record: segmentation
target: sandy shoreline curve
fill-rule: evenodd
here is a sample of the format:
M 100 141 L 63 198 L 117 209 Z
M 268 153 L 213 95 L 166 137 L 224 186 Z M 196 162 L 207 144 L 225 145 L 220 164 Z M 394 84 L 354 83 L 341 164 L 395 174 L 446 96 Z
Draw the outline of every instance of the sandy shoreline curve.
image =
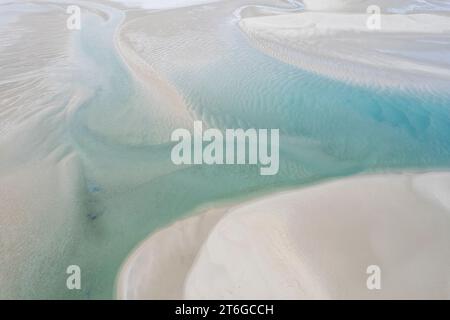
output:
M 450 251 L 448 245 L 450 238 L 450 205 L 448 201 L 450 190 L 450 172 L 431 172 L 425 173 L 386 174 L 351 177 L 263 197 L 240 205 L 207 211 L 202 214 L 180 221 L 152 235 L 140 244 L 123 265 L 117 279 L 117 298 L 122 299 L 340 299 L 346 298 L 367 299 L 383 299 L 450 298 Z M 380 266 L 382 274 L 382 290 L 368 290 L 366 268 L 371 265 Z
M 171 128 L 184 127 L 188 125 L 193 121 L 183 96 L 180 94 L 175 86 L 171 84 L 169 80 L 164 78 L 163 74 L 154 69 L 145 58 L 143 49 L 135 48 L 131 39 L 132 35 L 142 33 L 146 28 L 146 20 L 152 18 L 147 15 L 143 14 L 131 17 L 127 14 L 123 23 L 121 24 L 116 32 L 114 40 L 115 46 L 123 61 L 133 75 L 135 79 L 143 85 L 150 101 L 152 101 L 152 117 L 158 117 L 162 123 L 169 123 Z
M 449 50 L 450 24 L 448 13 L 442 12 L 414 12 L 406 14 L 385 14 L 386 8 L 381 7 L 380 29 L 374 30 L 367 27 L 367 21 L 370 16 L 365 10 L 353 11 L 334 11 L 329 8 L 325 10 L 306 11 L 298 13 L 246 17 L 240 20 L 239 25 L 254 46 L 269 55 L 282 61 L 331 78 L 371 86 L 422 89 L 422 90 L 445 89 L 450 82 L 450 60 L 444 57 Z

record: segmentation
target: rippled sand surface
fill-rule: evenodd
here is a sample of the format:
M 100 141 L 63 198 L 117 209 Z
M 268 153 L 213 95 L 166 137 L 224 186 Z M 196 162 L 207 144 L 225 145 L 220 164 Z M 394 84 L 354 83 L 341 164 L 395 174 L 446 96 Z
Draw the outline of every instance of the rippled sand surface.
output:
M 74 32 L 66 29 L 66 2 L 0 3 L 2 15 L 0 33 L 0 229 L 0 298 L 112 298 L 116 274 L 121 264 L 134 247 L 150 233 L 194 211 L 200 206 L 219 201 L 233 201 L 280 189 L 362 172 L 412 168 L 448 168 L 450 164 L 450 101 L 447 90 L 435 88 L 425 91 L 364 86 L 338 81 L 283 62 L 256 48 L 239 26 L 239 13 L 292 12 L 300 7 L 290 1 L 230 0 L 160 11 L 132 8 L 110 1 L 71 1 L 82 6 L 82 29 Z M 169 132 L 179 127 L 187 127 L 198 118 L 209 126 L 221 128 L 281 128 L 280 173 L 274 177 L 260 177 L 258 167 L 236 166 L 209 166 L 175 167 L 170 160 Z M 82 291 L 70 291 L 65 288 L 66 267 L 73 264 L 79 265 L 83 273 Z

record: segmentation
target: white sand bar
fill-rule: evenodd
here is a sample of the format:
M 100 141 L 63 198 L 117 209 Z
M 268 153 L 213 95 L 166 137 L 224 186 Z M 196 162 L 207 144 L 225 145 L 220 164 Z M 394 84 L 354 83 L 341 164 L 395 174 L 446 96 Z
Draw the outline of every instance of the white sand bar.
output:
M 168 228 L 155 233 L 146 240 L 131 254 L 122 267 L 118 277 L 117 286 L 117 299 L 182 299 L 184 282 L 197 253 L 201 246 L 205 242 L 209 232 L 225 212 L 225 208 L 209 210 L 203 214 L 179 221 Z
M 220 219 L 222 212 L 209 219 L 208 213 L 180 222 L 150 237 L 127 260 L 118 279 L 118 297 L 136 299 L 178 297 L 190 299 L 274 299 L 359 298 L 363 299 L 392 298 L 450 298 L 450 173 L 428 173 L 424 174 L 391 174 L 348 178 L 293 191 L 276 194 L 231 209 Z M 368 290 L 366 283 L 369 276 L 366 271 L 371 264 L 381 268 L 381 290 Z M 166 287 L 177 288 L 170 296 L 166 291 Z M 182 269 L 183 278 L 179 277 L 178 269 Z
M 340 12 L 318 12 L 314 11 L 290 14 L 243 18 L 240 22 L 240 27 L 248 35 L 251 42 L 260 49 L 276 58 L 298 66 L 303 69 L 321 74 L 332 78 L 370 85 L 403 87 L 436 88 L 448 88 L 450 81 L 450 17 L 444 13 L 380 14 L 379 19 L 379 29 L 375 28 L 376 24 L 369 14 L 364 11 L 358 13 Z

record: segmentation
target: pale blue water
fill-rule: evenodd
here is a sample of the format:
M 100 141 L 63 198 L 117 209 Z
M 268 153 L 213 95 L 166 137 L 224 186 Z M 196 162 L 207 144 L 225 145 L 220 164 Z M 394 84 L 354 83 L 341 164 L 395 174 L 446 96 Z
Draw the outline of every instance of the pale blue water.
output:
M 199 206 L 215 201 L 240 199 L 258 194 L 319 181 L 327 178 L 351 175 L 355 173 L 413 168 L 450 168 L 450 98 L 447 93 L 425 93 L 360 87 L 332 80 L 306 72 L 271 58 L 251 47 L 234 26 L 225 37 L 217 36 L 227 43 L 219 59 L 193 72 L 172 68 L 165 74 L 186 98 L 193 111 L 202 119 L 218 128 L 279 128 L 281 133 L 280 173 L 276 176 L 260 176 L 258 167 L 238 166 L 202 166 L 179 168 L 172 165 L 170 159 L 171 144 L 128 144 L 114 135 L 114 131 L 127 132 L 122 121 L 139 106 L 146 105 L 151 109 L 151 102 L 145 99 L 141 88 L 132 78 L 113 48 L 112 37 L 116 25 L 122 18 L 116 13 L 113 20 L 107 22 L 90 15 L 85 18 L 79 41 L 80 56 L 91 64 L 80 66 L 79 81 L 96 93 L 78 109 L 69 121 L 69 137 L 81 157 L 86 186 L 83 200 L 85 211 L 78 219 L 85 232 L 72 239 L 77 248 L 55 266 L 55 273 L 61 265 L 77 264 L 83 269 L 83 290 L 75 292 L 66 290 L 64 280 L 60 287 L 36 289 L 30 296 L 41 298 L 111 298 L 116 274 L 121 263 L 136 244 L 156 229 L 187 214 Z
M 252 51 L 250 55 L 237 57 L 232 55 L 201 73 L 180 76 L 180 83 L 189 81 L 194 88 L 204 88 L 200 91 L 188 90 L 191 102 L 205 118 L 223 128 L 237 125 L 252 128 L 280 128 L 286 139 L 280 145 L 287 154 L 281 157 L 308 169 L 314 176 L 323 172 L 333 172 L 338 175 L 342 168 L 351 168 L 368 170 L 399 167 L 448 166 L 450 157 L 450 102 L 448 94 L 444 92 L 438 94 L 366 88 L 331 80 L 305 72 Z M 323 157 L 331 162 L 322 167 L 313 168 L 321 164 L 316 159 L 307 164 L 301 158 L 316 152 L 320 152 Z M 302 148 L 306 140 L 314 145 L 311 150 L 302 150 L 302 155 L 292 154 L 292 148 Z M 205 80 L 208 74 L 214 74 L 218 81 Z M 233 66 L 233 62 L 246 67 Z

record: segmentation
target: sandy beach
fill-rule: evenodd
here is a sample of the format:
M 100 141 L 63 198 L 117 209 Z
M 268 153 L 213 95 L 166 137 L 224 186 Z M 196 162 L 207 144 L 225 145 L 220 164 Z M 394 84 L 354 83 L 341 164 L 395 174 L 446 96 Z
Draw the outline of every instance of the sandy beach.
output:
M 449 88 L 450 84 L 450 9 L 430 1 L 382 1 L 381 29 L 373 32 L 366 27 L 368 1 L 320 0 L 196 0 L 146 1 L 108 0 L 0 1 L 0 299 L 383 299 L 450 299 L 450 200 Z M 272 128 L 280 130 L 280 163 L 278 175 L 263 178 L 255 165 L 175 165 L 171 158 L 171 133 L 178 128 L 191 128 L 194 121 L 202 121 L 204 128 Z M 67 266 L 78 265 L 82 271 L 82 289 L 70 291 L 66 285 Z M 371 265 L 380 266 L 382 290 L 368 290 L 366 268 Z M 67 29 L 67 5 L 78 5 L 81 10 L 81 30 Z
M 74 230 L 72 222 L 80 209 L 75 198 L 80 195 L 80 178 L 77 158 L 68 144 L 61 144 L 59 140 L 64 131 L 54 122 L 64 123 L 66 114 L 62 105 L 67 105 L 69 113 L 70 107 L 82 100 L 83 92 L 68 83 L 70 67 L 73 58 L 70 48 L 70 38 L 60 26 L 65 24 L 65 10 L 57 6 L 44 8 L 35 6 L 29 11 L 21 12 L 22 7 L 18 4 L 3 11 L 0 20 L 5 16 L 11 18 L 13 22 L 0 29 L 0 64 L 2 68 L 0 75 L 0 143 L 1 147 L 0 174 L 0 298 L 15 296 L 20 297 L 29 292 L 20 282 L 27 282 L 44 285 L 36 280 L 50 275 L 52 270 L 46 270 L 43 261 L 57 261 L 59 255 L 66 249 L 67 242 L 51 243 L 49 239 L 63 235 L 71 235 Z M 48 34 L 46 41 L 42 42 L 38 37 L 42 34 Z M 43 243 L 48 244 L 46 251 L 37 249 Z M 61 196 L 57 199 L 52 198 L 57 192 Z M 49 281 L 44 284 L 49 286 L 56 284 Z M 54 229 L 48 231 L 48 225 L 53 225 Z
M 268 196 L 224 210 L 209 210 L 200 215 L 179 222 L 151 236 L 138 247 L 125 263 L 118 277 L 117 297 L 123 299 L 162 299 L 173 298 L 198 299 L 449 299 L 450 274 L 448 268 L 450 261 L 450 206 L 447 195 L 450 191 L 450 174 L 444 171 L 419 174 L 391 174 L 355 177 L 325 183 L 301 189 Z M 379 266 L 382 273 L 382 289 L 371 291 L 366 286 L 366 268 L 371 265 Z
M 445 172 L 419 174 L 407 173 L 353 177 L 273 195 L 242 204 L 207 210 L 160 230 L 141 243 L 125 261 L 118 276 L 116 296 L 120 299 L 407 299 L 429 298 L 448 299 L 450 275 L 446 269 L 450 262 L 448 245 L 450 226 L 449 205 L 445 199 L 449 191 L 450 175 Z M 406 5 L 408 1 L 382 2 L 381 29 L 374 32 L 366 27 L 368 1 L 304 1 L 305 12 L 289 13 L 275 8 L 247 5 L 235 11 L 241 29 L 256 48 L 275 58 L 328 77 L 362 85 L 416 89 L 428 91 L 441 90 L 450 84 L 449 60 L 430 54 L 447 49 L 450 32 L 449 14 L 422 9 L 412 14 L 396 14 L 392 8 Z M 369 291 L 366 286 L 366 267 L 378 264 L 383 271 L 383 290 Z M 159 22 L 143 19 L 130 25 L 130 34 L 154 26 Z M 157 32 L 162 36 L 174 35 L 171 29 Z M 179 63 L 180 56 L 170 53 L 173 62 Z M 157 61 L 161 56 L 152 57 L 147 54 L 147 60 Z M 154 38 L 153 46 L 165 50 Z M 166 14 L 167 18 L 176 16 L 175 12 Z M 149 51 L 150 43 L 141 52 Z M 207 55 L 211 48 L 201 54 Z
M 438 53 L 448 49 L 448 41 L 450 37 L 450 17 L 448 13 L 428 11 L 411 13 L 394 14 L 388 10 L 402 2 L 387 2 L 380 4 L 379 29 L 371 29 L 366 25 L 371 15 L 365 12 L 369 2 L 347 1 L 331 1 L 327 6 L 325 1 L 313 1 L 306 3 L 306 11 L 299 13 L 246 17 L 240 21 L 240 26 L 257 48 L 278 59 L 331 78 L 366 85 L 382 87 L 411 88 L 432 91 L 436 88 L 446 88 L 450 80 L 449 66 L 450 60 Z
M 195 258 L 201 247 L 207 239 L 208 235 L 211 230 L 227 211 L 227 207 L 209 209 L 198 213 L 190 217 L 176 222 L 168 228 L 158 231 L 136 248 L 126 260 L 118 276 L 116 294 L 116 299 L 183 299 L 184 284 Z

